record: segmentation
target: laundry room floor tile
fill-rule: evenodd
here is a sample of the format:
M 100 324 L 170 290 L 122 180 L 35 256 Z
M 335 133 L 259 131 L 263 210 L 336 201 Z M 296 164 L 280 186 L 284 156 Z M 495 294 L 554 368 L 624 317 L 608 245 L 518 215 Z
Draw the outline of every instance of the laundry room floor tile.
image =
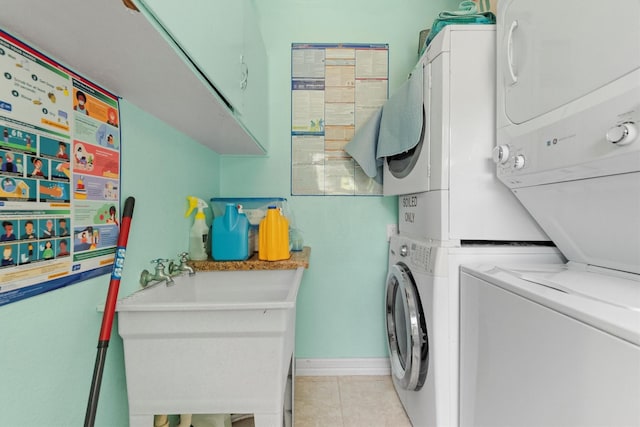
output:
M 295 385 L 294 408 L 294 425 L 299 426 L 330 426 L 343 427 L 338 377 L 296 377 Z
M 412 427 L 396 394 L 390 376 L 341 376 L 339 377 L 296 377 L 295 392 L 295 427 Z M 324 412 L 325 408 L 331 408 L 331 412 Z
M 348 427 L 411 427 L 389 377 L 381 376 L 351 376 L 347 377 L 338 377 L 343 420 L 343 426 Z
M 394 389 L 390 376 L 300 376 L 295 378 L 295 403 L 294 426 L 299 427 L 411 427 L 411 423 L 406 415 Z M 233 427 L 254 427 L 252 418 L 233 423 Z

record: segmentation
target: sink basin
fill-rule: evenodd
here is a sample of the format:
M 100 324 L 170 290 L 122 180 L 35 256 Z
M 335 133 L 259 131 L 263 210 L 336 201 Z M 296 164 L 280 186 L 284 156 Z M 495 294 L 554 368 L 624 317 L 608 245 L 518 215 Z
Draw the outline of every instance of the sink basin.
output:
M 123 342 L 131 427 L 152 425 L 154 414 L 207 413 L 253 413 L 256 426 L 283 426 L 283 417 L 291 416 L 292 400 L 290 385 L 292 381 L 296 299 L 304 268 L 288 270 L 263 270 L 199 272 L 194 276 L 183 275 L 174 278 L 175 284 L 168 286 L 164 283 L 152 285 L 118 301 L 118 330 Z
M 295 270 L 260 270 L 199 272 L 193 276 L 184 275 L 174 278 L 175 284 L 167 286 L 164 282 L 157 283 L 139 291 L 118 302 L 117 311 L 162 311 L 223 310 L 245 310 L 265 308 L 273 309 L 294 307 L 303 269 Z

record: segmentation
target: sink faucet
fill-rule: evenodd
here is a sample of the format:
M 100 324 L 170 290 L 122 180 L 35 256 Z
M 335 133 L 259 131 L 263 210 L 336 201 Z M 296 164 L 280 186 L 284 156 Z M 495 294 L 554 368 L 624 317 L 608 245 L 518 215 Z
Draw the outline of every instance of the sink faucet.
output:
M 156 264 L 155 268 L 155 272 L 153 275 L 146 269 L 142 271 L 140 278 L 140 283 L 142 287 L 146 287 L 150 282 L 157 281 L 165 281 L 167 285 L 171 285 L 175 283 L 169 274 L 165 273 L 165 267 L 163 263 L 170 260 L 158 258 L 150 262 Z
M 172 261 L 170 262 L 169 267 L 169 275 L 174 276 L 186 271 L 190 277 L 196 274 L 194 269 L 190 266 L 186 264 L 189 259 L 187 252 L 183 252 L 178 255 L 179 259 L 179 264 L 177 265 Z

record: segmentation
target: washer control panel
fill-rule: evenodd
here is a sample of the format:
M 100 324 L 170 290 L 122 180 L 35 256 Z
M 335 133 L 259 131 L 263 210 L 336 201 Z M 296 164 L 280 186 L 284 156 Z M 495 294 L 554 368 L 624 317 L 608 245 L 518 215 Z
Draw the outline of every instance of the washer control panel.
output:
M 435 240 L 427 240 L 413 239 L 404 235 L 391 236 L 390 243 L 390 251 L 389 256 L 390 266 L 397 263 L 402 263 L 407 265 L 413 273 L 417 273 L 433 275 L 447 275 L 448 263 L 448 254 L 449 248 L 455 246 L 447 246 L 447 242 Z
M 424 244 L 414 241 L 410 242 L 410 260 L 412 265 L 420 268 L 426 271 L 428 269 L 431 252 L 431 248 Z

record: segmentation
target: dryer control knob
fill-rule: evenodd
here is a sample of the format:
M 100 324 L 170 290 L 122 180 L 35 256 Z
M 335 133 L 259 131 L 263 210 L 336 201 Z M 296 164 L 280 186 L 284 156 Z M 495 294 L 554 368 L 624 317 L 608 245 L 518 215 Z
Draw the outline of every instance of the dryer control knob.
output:
M 517 155 L 514 159 L 514 168 L 517 169 L 522 169 L 525 165 L 525 156 L 523 155 Z
M 635 140 L 637 136 L 638 132 L 635 123 L 631 122 L 627 122 L 618 125 L 611 128 L 607 131 L 606 136 L 607 141 L 620 146 L 629 144 Z
M 509 158 L 510 153 L 509 146 L 507 145 L 499 145 L 495 147 L 494 147 L 492 152 L 492 156 L 493 160 L 496 164 L 503 164 L 507 162 Z
M 400 248 L 400 254 L 402 257 L 406 257 L 408 254 L 408 249 L 407 245 L 402 245 Z

